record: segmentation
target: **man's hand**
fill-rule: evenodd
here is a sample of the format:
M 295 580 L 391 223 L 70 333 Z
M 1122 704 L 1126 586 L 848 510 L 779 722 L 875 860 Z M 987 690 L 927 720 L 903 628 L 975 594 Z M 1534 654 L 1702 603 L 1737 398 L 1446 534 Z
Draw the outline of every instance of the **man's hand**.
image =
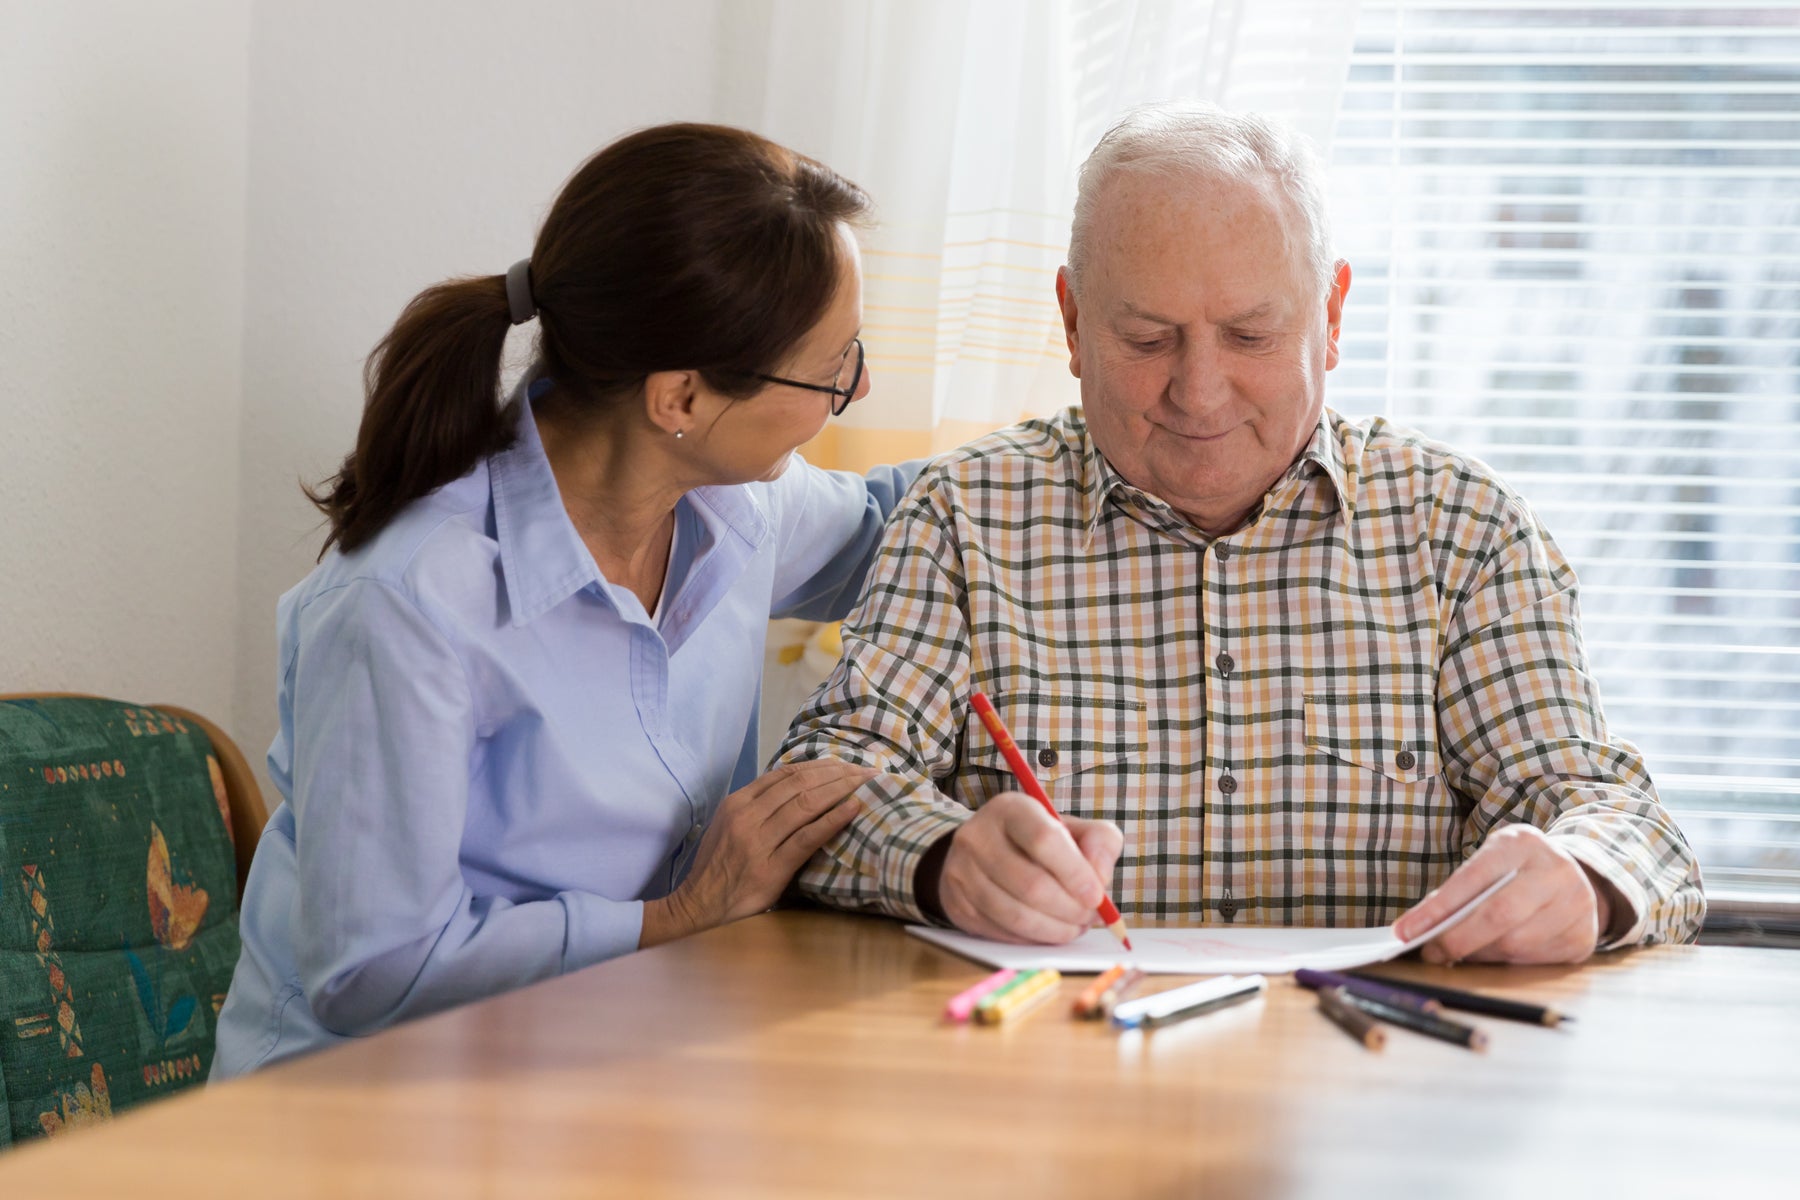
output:
M 1422 948 L 1421 955 L 1426 962 L 1440 964 L 1461 961 L 1533 964 L 1582 962 L 1593 953 L 1600 932 L 1610 925 L 1610 903 L 1604 888 L 1597 887 L 1581 864 L 1533 825 L 1511 824 L 1492 832 L 1478 851 L 1439 887 L 1395 922 L 1394 932 L 1402 941 L 1418 935 L 1451 914 L 1514 867 L 1520 874 L 1463 921 Z
M 1112 822 L 1067 818 L 1066 827 L 1029 796 L 1007 791 L 992 798 L 955 831 L 939 882 L 937 895 L 946 915 L 957 928 L 982 937 L 1015 942 L 1059 944 L 1071 941 L 1096 922 L 1096 910 L 1122 847 L 1122 833 Z

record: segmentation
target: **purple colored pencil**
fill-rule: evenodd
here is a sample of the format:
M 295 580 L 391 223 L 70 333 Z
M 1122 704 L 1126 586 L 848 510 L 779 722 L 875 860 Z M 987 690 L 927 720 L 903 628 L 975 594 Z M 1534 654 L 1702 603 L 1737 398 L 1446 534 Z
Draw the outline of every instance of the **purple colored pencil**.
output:
M 1296 982 L 1305 987 L 1320 991 L 1341 988 L 1353 995 L 1360 996 L 1393 1006 L 1429 1015 L 1439 1015 L 1443 1008 L 1439 1001 L 1404 989 L 1341 973 L 1302 968 L 1293 972 Z

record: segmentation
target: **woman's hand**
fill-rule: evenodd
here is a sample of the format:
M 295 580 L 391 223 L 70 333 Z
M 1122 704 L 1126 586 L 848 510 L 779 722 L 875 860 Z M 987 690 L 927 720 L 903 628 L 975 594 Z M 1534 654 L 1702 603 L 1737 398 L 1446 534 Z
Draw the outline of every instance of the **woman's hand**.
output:
M 706 828 L 687 879 L 667 897 L 645 903 L 641 949 L 758 913 L 772 906 L 803 863 L 863 809 L 848 797 L 880 771 L 827 758 L 783 765 L 726 797 Z

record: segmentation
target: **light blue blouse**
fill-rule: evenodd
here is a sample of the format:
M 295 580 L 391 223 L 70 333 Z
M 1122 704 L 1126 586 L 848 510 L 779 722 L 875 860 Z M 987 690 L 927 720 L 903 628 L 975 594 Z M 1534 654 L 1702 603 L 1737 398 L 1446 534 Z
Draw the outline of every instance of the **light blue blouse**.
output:
M 682 498 L 665 596 L 654 621 L 631 592 L 604 579 L 566 514 L 527 401 L 520 401 L 516 443 L 407 509 L 372 541 L 349 555 L 334 552 L 279 602 L 279 732 L 268 753 L 269 776 L 284 798 L 265 828 L 250 871 L 241 919 L 243 949 L 218 1025 L 213 1078 L 226 1078 L 390 1024 L 612 958 L 638 947 L 644 899 L 664 896 L 683 878 L 711 813 L 726 794 L 759 774 L 754 737 L 766 623 L 772 614 L 841 619 L 858 596 L 884 520 L 919 470 L 917 463 L 856 476 L 795 462 L 774 482 L 699 489 Z

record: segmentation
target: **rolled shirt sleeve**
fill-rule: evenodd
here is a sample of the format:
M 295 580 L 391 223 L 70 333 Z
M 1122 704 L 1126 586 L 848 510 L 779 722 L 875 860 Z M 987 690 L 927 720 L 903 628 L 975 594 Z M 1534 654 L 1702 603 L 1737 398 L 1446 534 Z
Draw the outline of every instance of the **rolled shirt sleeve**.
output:
M 966 800 L 939 790 L 933 780 L 950 778 L 957 768 L 970 662 L 960 551 L 942 511 L 942 493 L 916 488 L 893 518 L 879 544 L 866 597 L 846 625 L 843 655 L 837 667 L 798 715 L 777 755 L 778 762 L 831 757 L 885 771 L 858 793 L 866 809 L 806 864 L 795 881 L 800 892 L 841 908 L 926 920 L 914 897 L 913 879 L 921 856 L 973 813 Z
M 1553 541 L 1522 502 L 1509 502 L 1447 630 L 1438 693 L 1439 738 L 1448 779 L 1455 791 L 1474 800 L 1464 831 L 1464 844 L 1471 853 L 1491 830 L 1506 822 L 1531 822 L 1611 887 L 1628 911 L 1616 912 L 1599 948 L 1694 940 L 1705 912 L 1699 868 L 1690 846 L 1660 802 L 1638 748 L 1610 735 L 1582 644 L 1576 577 Z

